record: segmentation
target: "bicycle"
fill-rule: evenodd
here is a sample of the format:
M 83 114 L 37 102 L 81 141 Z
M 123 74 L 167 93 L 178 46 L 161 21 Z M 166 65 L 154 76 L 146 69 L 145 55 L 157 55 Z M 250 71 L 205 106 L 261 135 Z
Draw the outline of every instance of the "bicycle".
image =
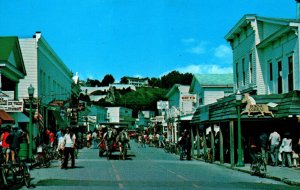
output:
M 265 177 L 267 172 L 267 167 L 266 165 L 264 155 L 263 157 L 262 153 L 258 152 L 259 153 L 256 153 L 253 161 L 250 166 L 250 171 L 251 175 L 256 175 L 260 176 Z
M 2 180 L 3 180 L 4 184 L 6 187 L 10 185 L 11 184 L 19 183 L 23 183 L 27 186 L 25 187 L 30 187 L 31 183 L 31 178 L 29 170 L 29 167 L 28 167 L 26 162 L 25 159 L 20 159 L 18 156 L 18 152 L 16 152 L 16 163 L 4 164 L 2 165 L 1 174 L 2 175 L 4 176 Z

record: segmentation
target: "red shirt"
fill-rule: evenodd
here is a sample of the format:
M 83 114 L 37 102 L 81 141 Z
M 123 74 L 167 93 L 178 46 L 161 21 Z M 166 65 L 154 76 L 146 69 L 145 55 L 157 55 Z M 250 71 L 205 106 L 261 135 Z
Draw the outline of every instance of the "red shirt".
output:
M 7 137 L 9 134 L 9 132 L 5 132 L 3 133 L 2 146 L 4 148 L 9 148 L 10 145 L 5 142 Z
M 49 135 L 49 140 L 50 142 L 54 142 L 54 140 L 55 136 L 53 132 L 50 132 Z

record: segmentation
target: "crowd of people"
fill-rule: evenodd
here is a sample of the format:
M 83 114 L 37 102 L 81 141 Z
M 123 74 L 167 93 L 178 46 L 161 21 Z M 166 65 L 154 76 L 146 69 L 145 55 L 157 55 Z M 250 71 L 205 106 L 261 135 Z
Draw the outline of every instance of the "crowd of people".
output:
M 253 160 L 256 152 L 260 150 L 267 165 L 269 163 L 273 166 L 292 167 L 299 167 L 300 165 L 299 161 L 300 153 L 300 137 L 297 142 L 293 142 L 290 133 L 286 132 L 281 136 L 275 128 L 269 135 L 263 131 L 259 136 L 259 138 L 255 141 L 252 135 L 249 139 L 249 154 L 252 160 Z

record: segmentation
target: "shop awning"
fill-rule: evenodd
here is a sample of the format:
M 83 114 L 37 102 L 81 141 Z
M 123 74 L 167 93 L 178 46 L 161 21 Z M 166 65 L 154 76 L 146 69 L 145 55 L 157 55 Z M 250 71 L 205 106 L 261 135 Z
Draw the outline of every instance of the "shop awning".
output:
M 6 112 L 4 110 L 0 110 L 0 118 L 2 121 L 2 123 L 14 123 L 14 119 Z
M 30 117 L 27 117 L 24 113 L 20 112 L 14 112 L 10 113 L 11 117 L 15 119 L 14 120 L 17 122 L 23 122 L 28 123 L 30 121 L 29 118 Z

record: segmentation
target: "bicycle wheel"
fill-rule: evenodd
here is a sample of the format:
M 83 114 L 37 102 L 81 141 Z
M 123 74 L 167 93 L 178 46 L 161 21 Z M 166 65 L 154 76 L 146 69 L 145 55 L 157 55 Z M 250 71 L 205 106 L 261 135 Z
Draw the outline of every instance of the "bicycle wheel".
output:
M 23 162 L 22 165 L 23 177 L 22 175 L 23 179 L 24 183 L 25 183 L 26 187 L 30 187 L 31 178 L 30 177 L 29 167 Z
M 8 183 L 5 175 L 5 171 L 3 167 L 1 167 L 0 170 L 0 183 L 1 181 L 0 187 L 6 188 L 7 186 L 8 188 Z
M 169 153 L 169 146 L 166 144 L 164 148 L 164 151 L 167 153 Z
M 257 164 L 254 160 L 250 166 L 250 174 L 253 175 L 256 173 Z
M 15 184 L 17 180 L 17 177 L 15 172 L 13 168 L 14 167 L 8 167 L 4 169 L 5 177 L 8 185 L 9 184 Z
M 265 162 L 262 160 L 259 167 L 259 172 L 262 177 L 265 177 L 266 176 L 267 168 Z

